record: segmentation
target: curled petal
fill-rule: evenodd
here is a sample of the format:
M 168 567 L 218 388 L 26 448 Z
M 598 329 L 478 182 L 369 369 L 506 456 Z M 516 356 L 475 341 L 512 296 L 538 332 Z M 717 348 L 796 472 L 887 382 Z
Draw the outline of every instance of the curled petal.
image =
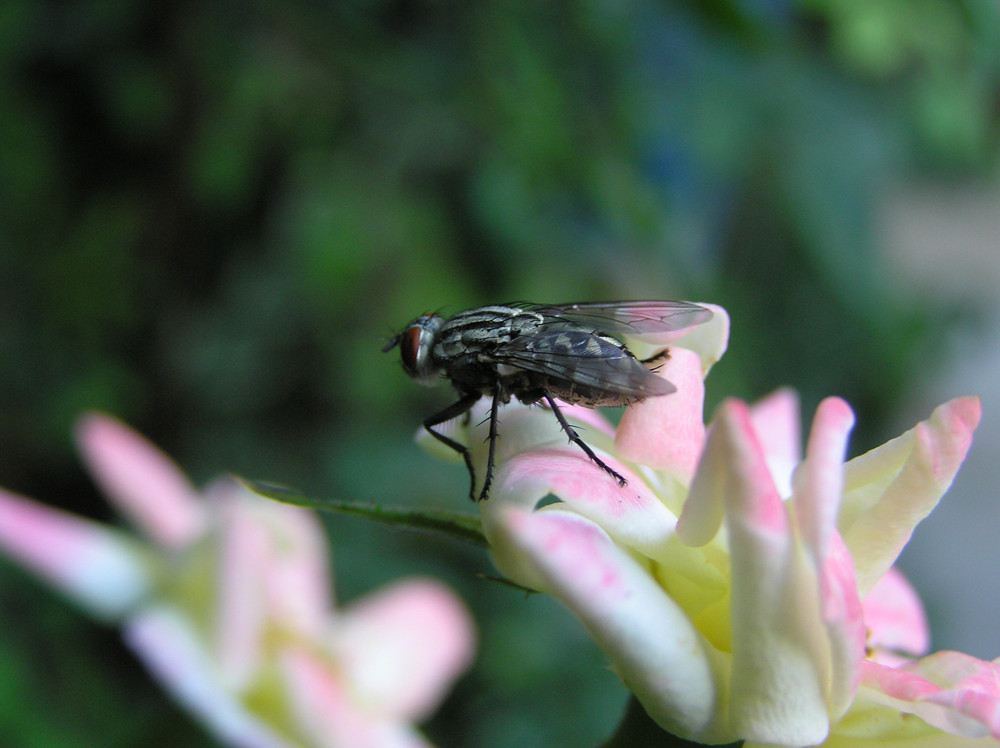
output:
M 1000 740 L 1000 664 L 981 660 L 958 652 L 942 651 L 900 668 L 893 668 L 870 661 L 864 664 L 863 683 L 868 690 L 868 698 L 918 716 L 929 724 L 953 734 L 971 738 L 989 736 Z
M 720 359 L 727 349 L 730 329 L 730 319 L 728 313 L 723 307 L 708 303 L 700 304 L 713 312 L 713 317 L 707 323 L 697 326 L 684 336 L 675 342 L 676 346 L 690 349 L 699 354 L 702 360 L 703 372 L 706 376 L 712 366 Z
M 673 350 L 658 374 L 676 385 L 677 391 L 668 395 L 651 398 L 627 408 L 620 422 L 615 442 L 619 455 L 624 459 L 667 471 L 685 485 L 689 483 L 704 444 L 705 433 L 702 408 L 704 397 L 704 385 L 700 359 L 696 353 L 682 348 Z
M 101 413 L 90 413 L 80 419 L 77 425 L 77 440 L 82 454 L 96 481 L 111 500 L 154 542 L 168 548 L 177 548 L 190 542 L 201 533 L 206 519 L 203 506 L 195 489 L 176 465 L 164 454 L 144 438 L 120 422 Z
M 149 591 L 152 581 L 148 566 L 148 558 L 140 546 L 125 534 L 104 526 L 40 504 L 17 495 L 0 490 L 0 548 L 41 576 L 92 614 L 103 619 L 112 620 L 121 617 Z
M 359 704 L 392 720 L 418 721 L 427 716 L 440 701 L 457 676 L 469 666 L 475 646 L 475 633 L 468 612 L 447 588 L 430 580 L 414 579 L 393 584 L 369 595 L 345 609 L 338 621 L 333 639 L 339 661 L 353 687 Z
M 729 731 L 719 708 L 718 677 L 711 650 L 683 612 L 663 591 L 647 571 L 617 545 L 595 523 L 570 512 L 551 509 L 535 512 L 512 506 L 505 509 L 499 519 L 499 529 L 535 567 L 535 573 L 545 581 L 545 587 L 576 614 L 611 659 L 618 674 L 638 698 L 652 718 L 669 731 L 686 738 L 711 742 L 728 742 L 738 737 Z
M 864 596 L 893 564 L 918 523 L 929 514 L 949 487 L 971 444 L 973 433 L 980 419 L 981 409 L 978 398 L 964 396 L 938 407 L 927 421 L 884 445 L 850 461 L 846 467 L 843 509 L 839 520 L 840 530 L 856 563 L 859 589 Z

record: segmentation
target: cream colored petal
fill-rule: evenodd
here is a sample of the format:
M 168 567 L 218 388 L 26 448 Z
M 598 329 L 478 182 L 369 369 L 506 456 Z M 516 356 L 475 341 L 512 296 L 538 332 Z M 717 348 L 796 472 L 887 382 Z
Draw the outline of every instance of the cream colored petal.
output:
M 845 491 L 839 523 L 840 531 L 855 561 L 860 591 L 863 597 L 893 564 L 918 523 L 930 513 L 947 490 L 965 457 L 981 414 L 978 397 L 965 397 L 952 400 L 937 408 L 929 419 L 899 437 L 849 462 L 845 474 Z

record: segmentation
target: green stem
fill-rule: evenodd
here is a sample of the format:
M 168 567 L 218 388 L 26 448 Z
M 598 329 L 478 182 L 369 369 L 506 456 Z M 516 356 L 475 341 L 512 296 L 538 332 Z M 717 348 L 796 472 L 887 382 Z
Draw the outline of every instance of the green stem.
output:
M 369 503 L 315 499 L 305 496 L 293 489 L 264 482 L 237 477 L 238 481 L 250 491 L 269 499 L 322 511 L 359 516 L 375 521 L 413 529 L 440 533 L 482 547 L 488 547 L 480 518 L 475 514 L 432 508 L 415 509 L 385 506 Z

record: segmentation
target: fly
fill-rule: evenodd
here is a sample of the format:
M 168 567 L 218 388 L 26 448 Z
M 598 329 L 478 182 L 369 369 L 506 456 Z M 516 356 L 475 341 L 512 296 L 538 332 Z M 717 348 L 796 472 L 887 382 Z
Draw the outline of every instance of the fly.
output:
M 656 361 L 665 358 L 667 349 L 647 359 L 638 359 L 623 342 L 622 335 L 651 340 L 704 323 L 712 317 L 711 310 L 687 301 L 631 301 L 546 305 L 519 303 L 481 307 L 461 312 L 446 319 L 436 313 L 420 315 L 382 348 L 384 353 L 399 345 L 404 372 L 421 384 L 433 384 L 445 377 L 458 390 L 459 400 L 423 421 L 423 426 L 433 437 L 462 455 L 471 477 L 470 499 L 475 500 L 476 475 L 468 448 L 433 428 L 468 412 L 482 396 L 490 397 L 488 460 L 479 500 L 486 500 L 493 476 L 499 405 L 515 398 L 526 405 L 544 401 L 550 407 L 564 432 L 591 460 L 624 488 L 626 479 L 600 459 L 567 421 L 555 400 L 587 407 L 622 406 L 674 392 L 674 385 L 653 373 Z

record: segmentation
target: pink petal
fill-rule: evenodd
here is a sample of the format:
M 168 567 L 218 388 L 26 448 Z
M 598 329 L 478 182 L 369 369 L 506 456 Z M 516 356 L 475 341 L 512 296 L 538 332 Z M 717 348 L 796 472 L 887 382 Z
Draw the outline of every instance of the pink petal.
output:
M 218 510 L 221 531 L 216 617 L 215 646 L 219 663 L 230 687 L 242 686 L 254 673 L 265 653 L 267 626 L 275 626 L 304 638 L 318 637 L 325 626 L 331 608 L 326 539 L 313 513 L 307 510 L 266 500 L 250 493 L 230 480 L 223 480 L 208 488 L 208 501 Z
M 822 741 L 828 733 L 827 686 L 830 670 L 828 641 L 817 633 L 822 631 L 820 590 L 815 566 L 807 561 L 796 543 L 786 508 L 773 483 L 762 450 L 753 431 L 748 406 L 735 400 L 721 405 L 677 530 L 683 541 L 711 539 L 711 527 L 723 507 L 731 556 L 732 659 L 730 712 L 733 728 L 742 738 L 785 745 L 811 745 Z
M 641 478 L 616 461 L 606 456 L 601 458 L 627 479 L 629 485 L 622 487 L 604 471 L 592 462 L 575 446 L 533 451 L 518 456 L 498 468 L 490 500 L 480 506 L 487 536 L 492 538 L 493 529 L 498 521 L 497 512 L 512 504 L 532 509 L 542 499 L 552 493 L 575 511 L 599 524 L 617 541 L 653 558 L 658 558 L 665 550 L 664 544 L 673 533 L 676 519 Z M 505 573 L 516 574 L 515 570 L 504 568 Z
M 265 658 L 267 625 L 269 616 L 264 580 L 268 571 L 268 541 L 266 529 L 253 521 L 251 512 L 242 510 L 240 502 L 234 498 L 228 501 L 219 501 L 218 557 L 213 604 L 212 635 L 209 646 L 226 688 L 230 690 L 245 689 Z
M 371 712 L 357 703 L 349 688 L 341 679 L 334 664 L 319 658 L 314 652 L 300 648 L 289 648 L 279 656 L 279 662 L 284 682 L 283 692 L 288 696 L 288 709 L 293 716 L 295 726 L 311 745 L 333 748 L 347 747 L 370 748 L 430 748 L 429 744 L 409 725 L 393 721 L 377 712 Z
M 828 705 L 831 716 L 838 717 L 849 707 L 860 678 L 860 664 L 865 656 L 866 631 L 852 557 L 835 529 L 843 484 L 843 467 L 849 433 L 854 423 L 854 414 L 846 403 L 838 398 L 828 398 L 820 403 L 813 421 L 805 460 L 794 477 L 792 501 L 799 539 L 818 573 L 821 615 L 830 645 L 830 663 Z
M 183 474 L 169 458 L 141 436 L 116 420 L 99 413 L 90 413 L 81 418 L 77 425 L 77 441 L 84 458 L 96 481 L 109 498 L 154 542 L 167 548 L 178 548 L 190 542 L 199 535 L 205 522 L 204 509 L 195 490 Z
M 954 734 L 972 738 L 988 735 L 1000 740 L 1000 664 L 980 660 L 958 652 L 938 652 L 902 668 L 894 669 L 868 661 L 864 667 L 864 684 L 876 694 L 881 694 L 885 703 L 918 716 L 930 724 Z
M 650 398 L 626 409 L 619 426 L 615 442 L 621 458 L 669 472 L 685 486 L 689 483 L 704 444 L 703 406 L 704 386 L 700 360 L 694 352 L 681 348 L 671 350 L 670 356 L 658 373 L 676 386 L 678 391 L 667 395 Z
M 506 506 L 497 524 L 507 541 L 528 558 L 547 589 L 573 611 L 611 659 L 615 670 L 657 723 L 677 735 L 691 739 L 718 742 L 734 741 L 738 735 L 729 731 L 717 707 L 718 688 L 709 647 L 684 613 L 663 591 L 649 573 L 615 543 L 594 523 L 573 513 L 551 509 L 539 512 Z
M 863 609 L 857 590 L 856 577 L 852 559 L 839 534 L 835 533 L 830 539 L 827 553 L 820 568 L 821 613 L 830 647 L 830 667 L 828 700 L 828 712 L 835 721 L 849 709 L 860 681 L 862 664 L 866 655 L 866 638 L 867 632 Z
M 825 556 L 828 543 L 835 530 L 843 486 L 843 469 L 848 437 L 854 423 L 854 415 L 847 403 L 838 398 L 828 398 L 821 402 L 815 415 L 807 447 L 806 459 L 793 483 L 793 501 L 799 530 L 806 547 L 819 564 Z
M 794 390 L 787 388 L 781 388 L 750 406 L 751 421 L 765 454 L 767 463 L 777 487 L 782 496 L 789 496 L 791 492 L 791 482 L 792 472 L 801 460 L 800 414 L 798 397 Z
M 981 409 L 978 398 L 966 397 L 953 400 L 937 408 L 929 419 L 896 439 L 848 463 L 845 477 L 846 489 L 840 521 L 840 529 L 855 561 L 857 569 L 859 590 L 864 595 L 893 564 L 918 523 L 929 514 L 949 487 L 971 444 L 973 433 L 980 419 Z
M 333 639 L 340 665 L 359 703 L 387 719 L 408 721 L 422 719 L 430 714 L 453 684 L 455 679 L 470 666 L 475 646 L 475 634 L 469 613 L 449 589 L 431 580 L 415 579 L 395 583 L 365 597 L 342 611 Z
M 611 423 L 599 409 L 589 408 L 577 405 L 564 404 L 560 401 L 560 408 L 568 421 L 576 427 L 581 436 L 587 441 L 592 433 L 591 429 L 613 439 L 616 432 L 615 426 Z
M 1000 739 L 1000 663 L 982 661 L 959 652 L 939 652 L 918 662 L 919 671 L 938 683 L 942 681 L 946 684 L 941 691 L 928 697 L 926 701 L 935 703 L 974 721 L 984 729 L 967 729 L 963 734 L 975 737 L 987 731 L 994 739 Z
M 926 653 L 930 645 L 930 634 L 924 608 L 916 592 L 897 567 L 891 567 L 875 585 L 863 601 L 865 623 L 869 630 L 868 643 L 871 648 L 893 650 L 916 657 Z M 876 651 L 876 661 L 882 662 L 882 654 Z
M 152 582 L 148 566 L 149 558 L 140 545 L 124 534 L 99 524 L 37 503 L 21 496 L 0 491 L 0 547 L 94 615 L 108 620 L 118 619 L 147 593 Z
M 195 715 L 224 743 L 243 748 L 292 748 L 293 743 L 287 742 L 248 710 L 222 682 L 219 674 L 192 625 L 174 609 L 166 606 L 155 606 L 147 609 L 127 621 L 123 629 L 125 640 L 151 673 L 178 702 Z

